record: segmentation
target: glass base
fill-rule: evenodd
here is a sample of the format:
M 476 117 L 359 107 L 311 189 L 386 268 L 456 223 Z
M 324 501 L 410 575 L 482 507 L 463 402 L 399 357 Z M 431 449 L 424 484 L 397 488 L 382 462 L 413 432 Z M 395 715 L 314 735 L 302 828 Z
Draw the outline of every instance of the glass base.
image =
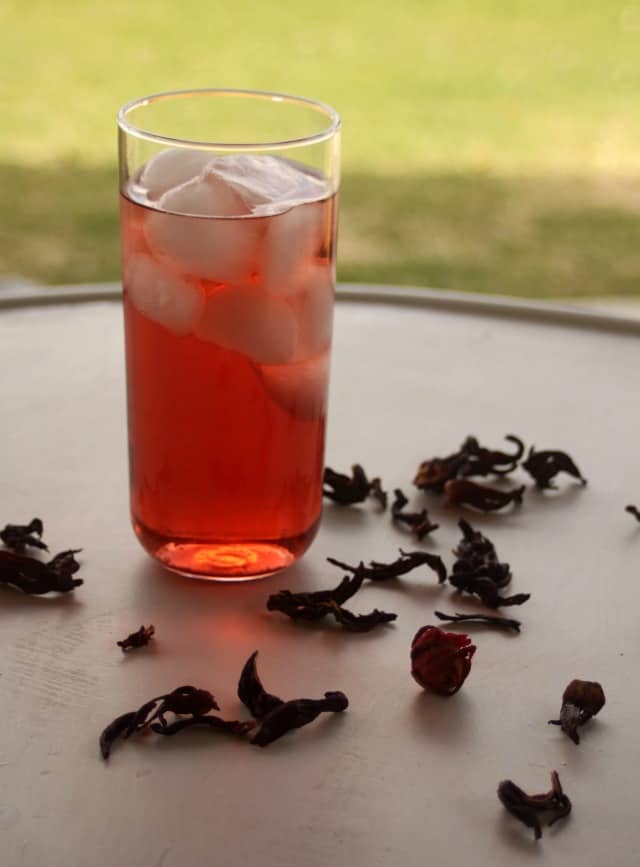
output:
M 297 536 L 274 540 L 241 541 L 178 539 L 159 534 L 149 529 L 134 517 L 133 522 L 134 531 L 145 550 L 155 559 L 168 569 L 184 576 L 204 580 L 238 582 L 260 579 L 278 573 L 298 560 L 310 545 L 318 529 L 319 519 L 303 533 Z
M 229 544 L 175 543 L 171 542 L 158 549 L 154 554 L 155 558 L 173 571 L 186 576 L 214 580 L 242 581 L 265 577 L 281 570 L 294 561 L 294 556 L 290 551 L 277 545 L 243 543 Z

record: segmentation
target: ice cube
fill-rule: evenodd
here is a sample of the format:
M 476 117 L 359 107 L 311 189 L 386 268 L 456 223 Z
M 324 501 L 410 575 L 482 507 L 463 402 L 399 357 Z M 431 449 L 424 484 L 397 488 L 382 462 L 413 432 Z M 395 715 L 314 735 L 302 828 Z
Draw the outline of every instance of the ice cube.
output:
M 265 386 L 271 397 L 287 412 L 299 419 L 309 421 L 317 419 L 326 414 L 329 370 L 329 350 L 306 360 L 282 365 L 265 365 L 260 368 Z
M 205 169 L 201 174 L 170 190 L 161 196 L 158 204 L 164 210 L 182 215 L 204 217 L 232 217 L 245 216 L 250 213 L 250 208 L 246 203 L 240 192 L 214 172 Z
M 197 287 L 161 267 L 149 256 L 145 254 L 133 255 L 126 261 L 123 278 L 124 288 L 133 305 L 144 315 L 165 327 L 176 335 L 185 335 L 191 330 L 201 310 L 203 303 L 202 294 Z
M 199 175 L 165 192 L 157 201 L 158 210 L 149 213 L 146 223 L 146 237 L 156 258 L 168 257 L 178 270 L 209 280 L 238 285 L 253 274 L 260 274 L 265 288 L 274 293 L 287 295 L 294 273 L 322 246 L 323 205 L 317 202 L 302 204 L 327 192 L 325 181 L 301 170 L 287 161 L 262 155 L 254 156 L 241 154 L 214 157 L 203 168 Z
M 183 148 L 169 148 L 159 152 L 148 161 L 144 166 L 137 184 L 150 199 L 157 199 L 169 190 L 178 186 L 198 176 L 212 158 L 210 152 Z
M 123 261 L 126 263 L 131 256 L 140 253 L 148 254 L 149 250 L 146 241 L 142 216 L 133 212 L 134 205 L 128 205 L 128 209 L 122 211 L 121 220 L 121 228 L 122 250 Z M 145 209 L 140 208 L 135 210 L 143 211 Z
M 307 358 L 327 349 L 331 340 L 333 317 L 334 285 L 333 267 L 328 264 L 310 263 L 298 274 L 295 284 L 297 293 L 289 299 L 295 313 L 298 325 L 298 338 L 295 354 L 296 360 Z
M 328 188 L 326 181 L 306 170 L 304 166 L 295 164 L 291 161 L 267 155 L 233 154 L 214 157 L 208 165 L 206 171 L 213 174 L 234 188 L 242 197 L 255 216 L 267 216 L 283 212 L 300 203 L 315 201 L 326 197 Z
M 196 326 L 196 334 L 201 338 L 242 354 L 259 364 L 285 364 L 293 355 L 297 339 L 297 329 L 295 316 L 290 306 L 285 302 L 254 288 L 222 287 L 208 296 L 200 319 Z
M 262 276 L 263 284 L 267 290 L 275 294 L 287 295 L 297 292 L 296 279 L 297 272 L 303 268 L 321 248 L 323 244 L 323 205 L 319 203 L 299 204 L 284 213 L 271 217 L 268 221 L 267 235 L 264 244 L 264 258 L 262 266 Z
M 159 201 L 162 210 L 149 211 L 145 225 L 147 241 L 157 259 L 170 261 L 180 271 L 208 280 L 225 283 L 240 283 L 258 268 L 259 240 L 265 230 L 261 221 L 246 217 L 224 217 L 229 214 L 246 214 L 247 210 L 242 200 L 234 190 L 219 179 L 207 174 L 187 182 L 163 195 Z

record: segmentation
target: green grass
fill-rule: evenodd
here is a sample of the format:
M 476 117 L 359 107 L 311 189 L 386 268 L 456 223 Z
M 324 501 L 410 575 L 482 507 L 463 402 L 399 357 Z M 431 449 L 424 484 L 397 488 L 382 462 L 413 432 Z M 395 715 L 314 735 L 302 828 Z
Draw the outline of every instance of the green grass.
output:
M 77 3 L 70 0 L 5 0 L 0 9 L 0 29 L 5 35 L 0 71 L 3 130 L 0 145 L 0 270 L 52 283 L 118 279 L 115 116 L 119 104 L 146 92 L 189 86 L 229 86 L 284 90 L 320 98 L 337 106 L 344 119 L 344 167 L 339 272 L 341 279 L 402 283 L 535 296 L 640 295 L 640 58 L 640 6 L 616 0 L 539 0 L 534 4 L 520 0 L 408 0 L 395 4 L 373 0 L 215 2 L 145 0 Z

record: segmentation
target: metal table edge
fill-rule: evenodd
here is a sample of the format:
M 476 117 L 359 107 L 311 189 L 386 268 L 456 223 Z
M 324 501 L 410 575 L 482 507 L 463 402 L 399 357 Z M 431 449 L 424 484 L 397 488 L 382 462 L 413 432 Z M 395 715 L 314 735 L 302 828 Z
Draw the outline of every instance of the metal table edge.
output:
M 556 303 L 525 300 L 500 295 L 478 294 L 418 287 L 340 283 L 337 287 L 336 296 L 338 301 L 387 304 L 394 306 L 419 307 L 493 317 L 534 321 L 558 325 L 632 334 L 640 334 L 640 319 Z M 115 300 L 120 299 L 123 290 L 120 283 L 42 287 L 21 287 L 0 292 L 0 311 L 24 307 L 45 306 Z

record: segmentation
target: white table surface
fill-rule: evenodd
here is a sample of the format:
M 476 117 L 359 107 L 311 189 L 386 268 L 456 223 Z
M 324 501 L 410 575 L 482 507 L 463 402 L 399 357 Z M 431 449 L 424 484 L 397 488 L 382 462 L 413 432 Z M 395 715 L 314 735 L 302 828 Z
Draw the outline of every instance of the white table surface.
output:
M 396 624 L 359 636 L 324 625 L 304 627 L 264 610 L 267 594 L 278 590 L 331 587 L 342 575 L 323 558 L 392 560 L 399 546 L 415 545 L 371 504 L 348 509 L 327 506 L 317 542 L 299 564 L 278 577 L 243 585 L 206 584 L 170 575 L 149 560 L 135 540 L 128 523 L 122 316 L 115 300 L 0 309 L 2 524 L 42 516 L 51 550 L 82 545 L 84 586 L 68 597 L 34 599 L 9 590 L 0 591 L 0 838 L 2 867 L 200 867 L 288 867 L 509 865 L 532 862 L 542 854 L 557 865 L 632 865 L 640 863 L 638 692 L 640 656 L 640 526 L 622 509 L 640 498 L 638 368 L 640 353 L 637 329 L 596 317 L 560 316 L 557 324 L 529 320 L 526 309 L 478 311 L 405 292 L 391 306 L 383 289 L 373 302 L 352 287 L 337 305 L 327 464 L 342 471 L 357 460 L 392 488 L 413 492 L 411 480 L 420 459 L 453 451 L 469 432 L 496 448 L 511 431 L 541 448 L 566 448 L 590 480 L 585 490 L 562 476 L 557 496 L 527 492 L 523 508 L 501 516 L 469 518 L 489 534 L 514 571 L 513 592 L 530 591 L 531 601 L 510 612 L 524 621 L 519 637 L 470 627 L 478 649 L 463 691 L 449 700 L 421 692 L 409 675 L 409 644 L 417 628 L 434 621 L 433 610 L 479 610 L 424 573 L 414 572 L 398 586 L 366 586 L 353 600 L 354 611 L 381 607 L 399 612 Z M 351 702 L 348 712 L 318 721 L 263 750 L 197 730 L 174 739 L 134 739 L 115 748 L 108 765 L 98 757 L 98 732 L 115 716 L 185 682 L 212 689 L 228 718 L 241 713 L 235 692 L 239 670 L 255 648 L 265 686 L 283 697 L 320 696 L 327 690 L 345 690 Z M 495 796 L 497 782 L 509 777 L 530 792 L 546 791 L 554 767 L 573 801 L 573 814 L 534 843 L 532 833 L 506 814 Z M 546 721 L 557 715 L 563 688 L 573 677 L 600 680 L 608 698 L 601 715 L 584 728 L 579 748 Z M 430 497 L 431 513 L 442 527 L 425 545 L 451 563 L 458 516 Z M 124 656 L 114 642 L 142 624 L 155 623 L 157 639 L 152 647 Z

